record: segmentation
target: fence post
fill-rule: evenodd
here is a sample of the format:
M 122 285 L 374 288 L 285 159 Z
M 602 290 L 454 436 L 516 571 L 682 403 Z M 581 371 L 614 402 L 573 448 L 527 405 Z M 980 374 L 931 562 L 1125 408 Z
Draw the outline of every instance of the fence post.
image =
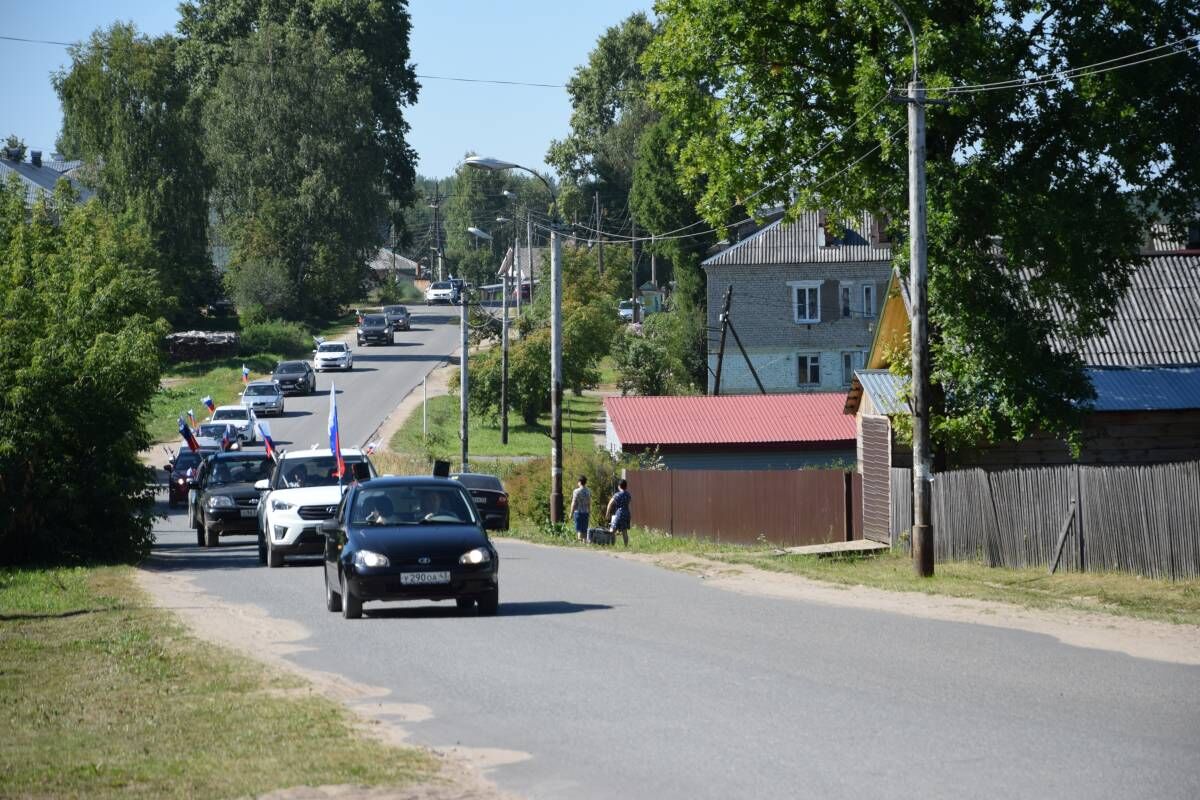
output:
M 843 478 L 844 512 L 845 516 L 844 527 L 844 541 L 852 541 L 854 533 L 853 526 L 853 495 L 852 474 L 849 472 L 843 472 Z
M 1059 534 L 1055 556 L 1049 570 L 1050 575 L 1055 573 L 1060 560 L 1064 544 L 1075 517 L 1077 504 L 1074 498 L 1070 502 L 1070 506 L 1068 514 L 1062 526 Z
M 1084 532 L 1085 534 L 1084 519 L 1084 509 L 1083 498 L 1081 488 L 1081 481 L 1082 465 L 1076 463 L 1075 467 L 1076 489 L 1075 495 L 1078 500 L 1078 504 L 1076 524 L 1078 535 L 1078 550 L 1079 568 L 1080 572 L 1086 572 Z

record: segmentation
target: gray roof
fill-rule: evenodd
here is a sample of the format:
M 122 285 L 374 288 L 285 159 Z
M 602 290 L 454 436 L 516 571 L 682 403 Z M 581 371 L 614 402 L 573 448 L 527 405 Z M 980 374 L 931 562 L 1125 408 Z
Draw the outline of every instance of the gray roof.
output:
M 1157 368 L 1122 368 L 1088 369 L 1087 374 L 1098 394 L 1092 409 L 1096 411 L 1149 411 L 1200 409 L 1200 367 L 1161 367 Z
M 379 248 L 374 256 L 368 264 L 369 269 L 381 272 L 391 271 L 393 264 L 398 271 L 415 272 L 418 268 L 417 263 L 411 259 L 396 253 L 387 248 Z
M 892 250 L 890 244 L 872 244 L 873 215 L 864 213 L 854 220 L 843 223 L 848 230 L 838 242 L 825 245 L 825 229 L 821 226 L 822 213 L 814 211 L 804 213 L 793 223 L 785 225 L 782 220 L 776 221 L 754 234 L 702 261 L 703 267 L 742 265 L 780 265 L 839 262 L 891 262 Z
M 94 193 L 82 186 L 76 178 L 74 171 L 79 167 L 81 162 L 43 161 L 40 168 L 27 161 L 19 162 L 0 157 L 0 180 L 7 181 L 10 174 L 17 174 L 26 190 L 26 204 L 32 204 L 39 194 L 51 195 L 59 179 L 65 177 L 74 187 L 78 193 L 81 201 L 89 199 Z
M 901 397 L 907 381 L 885 369 L 874 369 L 872 370 L 856 370 L 854 374 L 855 380 L 862 388 L 862 392 L 870 398 L 873 406 L 880 413 L 886 415 L 908 413 L 909 407 Z

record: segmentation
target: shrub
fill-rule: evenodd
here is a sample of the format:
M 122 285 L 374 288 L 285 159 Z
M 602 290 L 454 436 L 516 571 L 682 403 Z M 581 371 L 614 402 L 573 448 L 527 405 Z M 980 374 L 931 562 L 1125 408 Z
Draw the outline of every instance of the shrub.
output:
M 564 451 L 563 474 L 564 513 L 569 509 L 570 497 L 580 475 L 586 476 L 593 495 L 592 524 L 604 524 L 603 517 L 606 503 L 615 489 L 619 474 L 619 465 L 608 452 L 599 447 L 586 450 Z M 505 485 L 510 497 L 510 508 L 515 515 L 540 526 L 549 524 L 550 477 L 550 459 L 538 458 L 515 466 L 505 479 Z
M 277 320 L 249 324 L 242 328 L 240 343 L 240 355 L 252 355 L 262 353 L 269 353 L 292 357 L 306 355 L 312 348 L 313 338 L 303 326 L 297 323 Z

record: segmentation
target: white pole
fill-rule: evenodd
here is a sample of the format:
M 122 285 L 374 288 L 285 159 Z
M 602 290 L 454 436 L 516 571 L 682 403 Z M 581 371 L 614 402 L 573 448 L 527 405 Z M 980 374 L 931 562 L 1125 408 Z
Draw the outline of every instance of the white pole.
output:
M 550 516 L 553 523 L 563 522 L 562 468 L 562 406 L 563 394 L 562 371 L 562 283 L 561 240 L 556 226 L 551 232 L 551 295 L 552 311 L 551 315 L 552 359 L 551 367 L 552 417 L 552 476 Z
M 460 317 L 461 348 L 460 363 L 460 427 L 461 449 L 461 471 L 465 473 L 469 472 L 468 457 L 468 392 L 469 386 L 468 357 L 468 313 L 467 294 L 465 284 L 460 291 L 461 312 Z
M 427 378 L 423 376 L 422 383 L 422 390 L 423 394 L 422 409 L 423 433 L 423 438 L 427 439 L 428 432 L 427 419 Z

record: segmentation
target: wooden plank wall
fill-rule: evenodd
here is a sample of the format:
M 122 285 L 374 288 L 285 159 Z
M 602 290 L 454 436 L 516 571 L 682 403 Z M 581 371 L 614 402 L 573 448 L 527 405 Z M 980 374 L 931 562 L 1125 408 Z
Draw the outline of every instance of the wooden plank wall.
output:
M 890 424 L 886 417 L 862 416 L 861 421 L 863 496 L 863 538 L 887 544 L 892 542 L 890 527 L 890 459 L 891 445 Z

